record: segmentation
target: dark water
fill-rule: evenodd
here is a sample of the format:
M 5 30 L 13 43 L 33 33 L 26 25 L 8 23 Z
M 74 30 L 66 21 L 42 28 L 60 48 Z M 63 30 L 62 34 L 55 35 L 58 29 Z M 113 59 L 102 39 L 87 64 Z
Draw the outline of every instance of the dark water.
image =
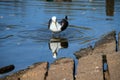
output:
M 52 52 L 49 48 L 49 44 L 53 38 L 51 32 L 48 30 L 47 25 L 49 19 L 53 16 L 57 16 L 58 20 L 62 18 L 66 15 L 68 16 L 69 20 L 69 24 L 70 24 L 66 31 L 60 33 L 60 36 L 57 42 L 58 43 L 59 43 L 63 40 L 65 40 L 68 46 L 64 47 L 67 45 L 63 45 L 63 48 L 59 49 L 57 56 L 57 59 L 63 57 L 73 58 L 76 62 L 77 61 L 73 53 L 81 48 L 82 48 L 86 47 L 90 45 L 94 45 L 94 42 L 98 40 L 102 35 L 106 34 L 111 31 L 116 30 L 118 34 L 120 30 L 120 0 L 115 0 L 115 2 L 113 16 L 110 16 L 106 15 L 106 11 L 105 0 L 75 0 L 72 2 L 47 2 L 44 0 L 0 0 L 0 67 L 6 66 L 12 64 L 16 65 L 15 66 L 15 70 L 13 72 L 23 69 L 32 64 L 36 62 L 42 62 L 42 61 L 46 62 L 46 61 L 51 63 L 56 59 L 53 56 Z

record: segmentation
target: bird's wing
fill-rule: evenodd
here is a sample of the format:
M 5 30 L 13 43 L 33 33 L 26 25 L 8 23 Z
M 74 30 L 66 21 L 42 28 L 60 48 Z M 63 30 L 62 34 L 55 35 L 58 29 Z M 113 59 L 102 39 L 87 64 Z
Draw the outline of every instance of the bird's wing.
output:
M 66 29 L 68 25 L 68 21 L 66 19 L 62 19 L 60 23 L 62 27 L 61 31 L 62 29 L 62 31 Z
M 48 23 L 48 30 L 50 27 L 50 25 L 52 21 L 51 18 Z

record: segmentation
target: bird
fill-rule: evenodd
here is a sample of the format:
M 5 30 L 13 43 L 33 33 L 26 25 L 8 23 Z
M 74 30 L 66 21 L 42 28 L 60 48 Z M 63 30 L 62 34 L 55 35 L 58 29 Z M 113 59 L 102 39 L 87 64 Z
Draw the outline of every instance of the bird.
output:
M 68 17 L 66 15 L 65 18 L 63 18 L 59 23 L 57 20 L 56 16 L 51 16 L 53 17 L 49 20 L 48 25 L 48 29 L 54 33 L 59 33 L 63 31 L 67 28 L 69 23 L 68 22 Z

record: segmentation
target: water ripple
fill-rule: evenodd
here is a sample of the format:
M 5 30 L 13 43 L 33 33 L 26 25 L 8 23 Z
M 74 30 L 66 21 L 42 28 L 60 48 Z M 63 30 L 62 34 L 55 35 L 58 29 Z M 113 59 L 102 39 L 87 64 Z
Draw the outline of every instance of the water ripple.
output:
M 76 42 L 76 41 L 85 42 L 86 40 L 89 41 L 87 40 L 91 40 L 92 37 L 88 36 L 85 35 L 85 32 L 89 30 L 90 32 L 91 29 L 86 27 L 82 27 L 71 25 L 70 24 L 69 28 L 68 28 L 64 31 L 60 33 L 54 35 L 57 37 L 66 38 L 69 40 L 67 41 Z M 35 41 L 44 42 L 48 42 L 53 36 L 52 32 L 45 28 L 41 29 L 35 30 L 28 30 L 20 31 L 18 35 L 20 38 L 27 39 L 31 39 Z

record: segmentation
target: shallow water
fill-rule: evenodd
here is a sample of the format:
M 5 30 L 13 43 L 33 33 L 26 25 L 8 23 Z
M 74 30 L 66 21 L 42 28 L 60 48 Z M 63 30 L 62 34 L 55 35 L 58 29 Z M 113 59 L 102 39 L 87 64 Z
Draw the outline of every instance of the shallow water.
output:
M 94 45 L 94 42 L 98 40 L 102 35 L 106 34 L 111 31 L 116 30 L 118 34 L 120 30 L 120 2 L 119 0 L 115 0 L 114 11 L 114 15 L 112 16 L 107 16 L 106 13 L 105 0 L 91 0 L 93 1 L 85 0 L 75 0 L 71 2 L 48 2 L 44 0 L 10 0 L 8 1 L 0 0 L 0 67 L 6 66 L 12 64 L 16 65 L 15 66 L 15 70 L 11 72 L 11 73 L 25 68 L 30 65 L 36 62 L 42 62 L 42 61 L 51 63 L 56 59 L 53 56 L 52 52 L 50 49 L 49 45 L 51 41 L 52 40 L 57 38 L 58 39 L 57 43 L 59 43 L 64 39 L 67 41 L 68 45 L 66 48 L 64 44 L 64 46 L 58 50 L 57 57 L 57 59 L 63 57 L 73 58 L 76 62 L 78 62 L 77 61 L 74 55 L 75 51 L 77 51 L 81 48 L 82 48 L 86 47 L 90 45 Z M 53 37 L 51 32 L 49 31 L 47 26 L 48 21 L 53 15 L 57 16 L 57 17 L 59 21 L 62 17 L 63 19 L 66 14 L 68 16 L 69 24 L 68 28 L 64 31 L 61 33 L 56 35 L 56 37 Z

